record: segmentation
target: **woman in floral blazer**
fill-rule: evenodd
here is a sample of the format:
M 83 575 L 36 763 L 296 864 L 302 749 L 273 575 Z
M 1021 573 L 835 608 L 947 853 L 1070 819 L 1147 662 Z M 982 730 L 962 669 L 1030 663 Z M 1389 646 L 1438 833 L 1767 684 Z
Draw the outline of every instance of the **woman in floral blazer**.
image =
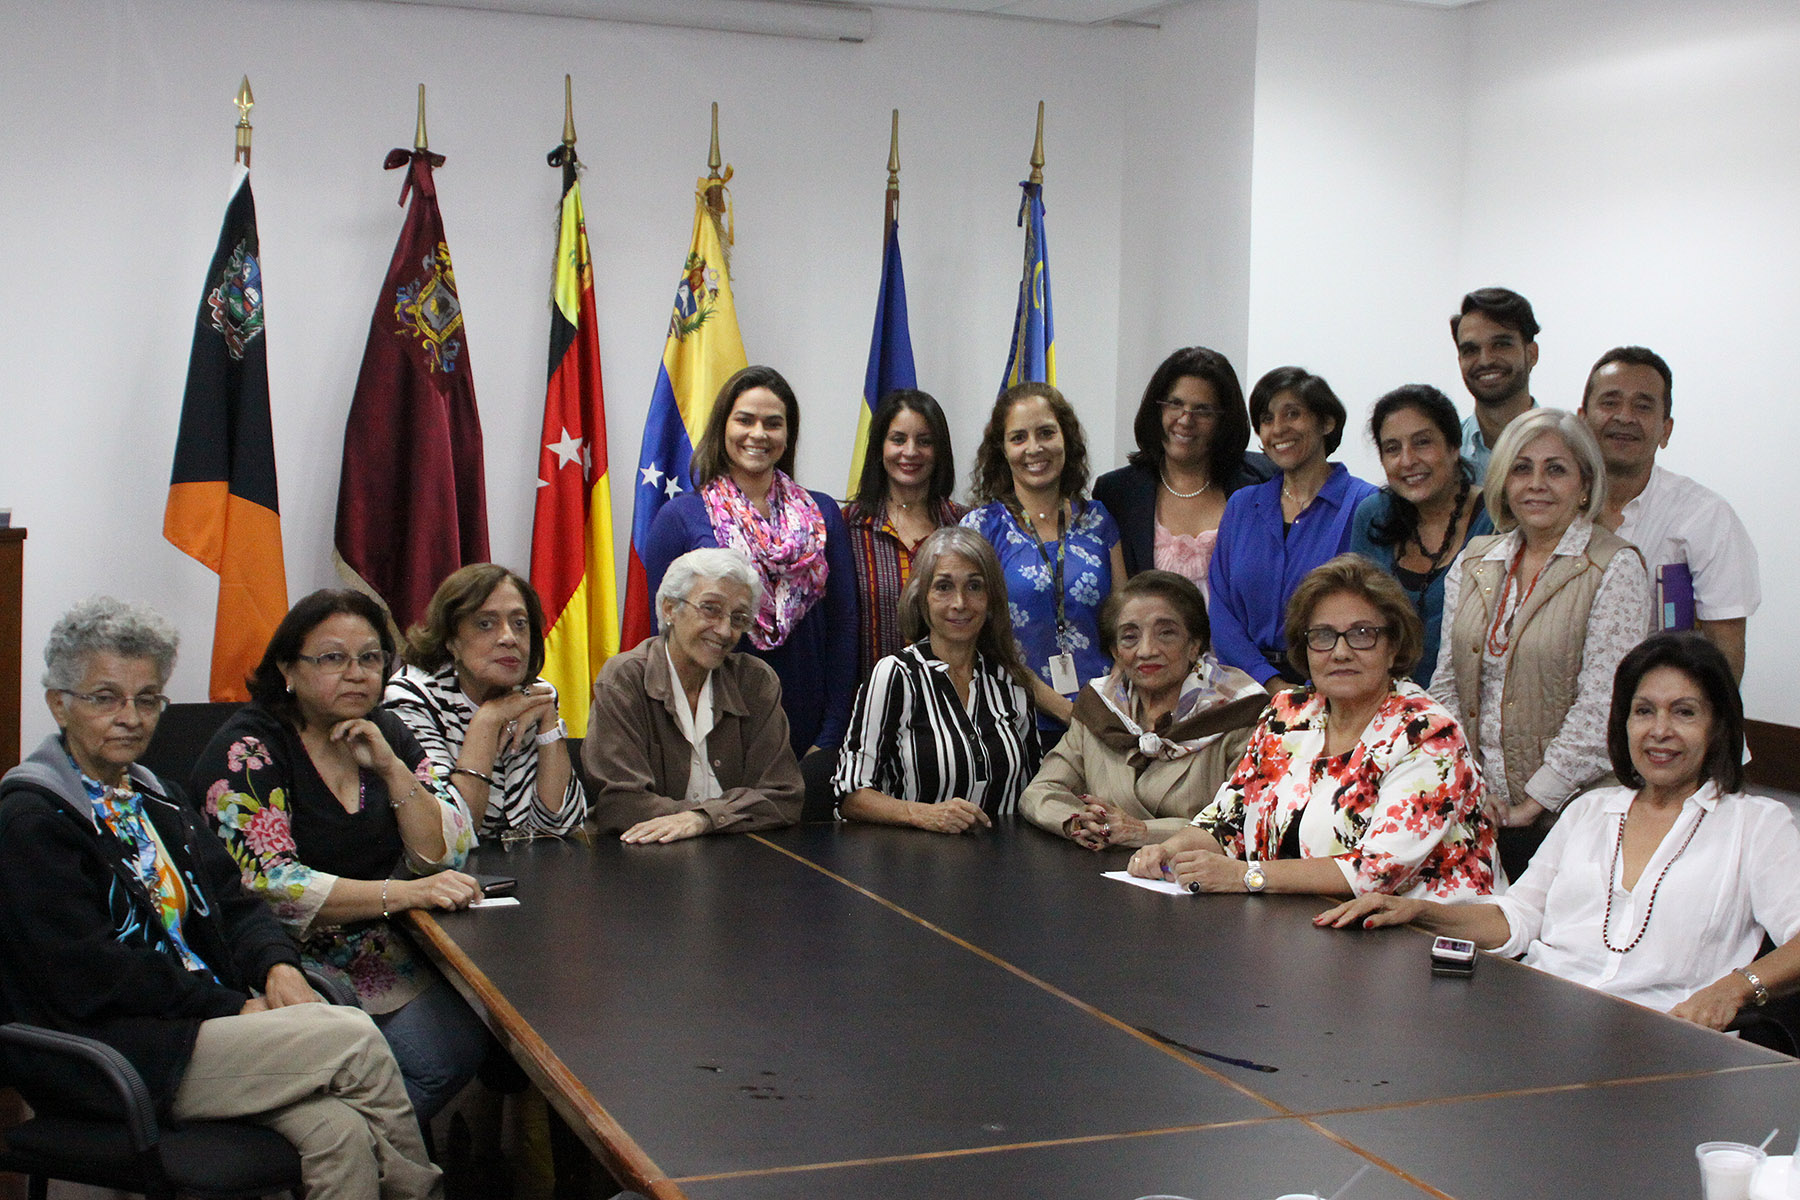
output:
M 392 1046 L 419 1119 L 426 1121 L 471 1079 L 488 1047 L 479 1019 L 392 926 L 391 919 L 406 908 L 463 908 L 480 893 L 475 880 L 459 871 L 475 842 L 472 822 L 456 793 L 439 778 L 401 719 L 378 708 L 393 659 L 393 643 L 380 608 L 358 591 L 320 591 L 300 601 L 278 627 L 249 684 L 253 699 L 220 730 L 197 761 L 193 792 L 205 797 L 206 814 L 242 870 L 246 887 L 264 898 L 300 946 L 305 962 L 349 982 Z
M 1483 809 L 1481 779 L 1460 727 L 1452 716 L 1405 676 L 1418 656 L 1423 634 L 1419 618 L 1397 583 L 1361 555 L 1343 555 L 1312 571 L 1294 593 L 1287 616 L 1289 657 L 1311 682 L 1277 695 L 1263 715 L 1235 772 L 1186 831 L 1134 854 L 1129 870 L 1139 876 L 1171 878 L 1195 891 L 1290 891 L 1347 897 L 1372 892 L 1450 900 L 1489 894 L 1497 882 L 1495 829 Z

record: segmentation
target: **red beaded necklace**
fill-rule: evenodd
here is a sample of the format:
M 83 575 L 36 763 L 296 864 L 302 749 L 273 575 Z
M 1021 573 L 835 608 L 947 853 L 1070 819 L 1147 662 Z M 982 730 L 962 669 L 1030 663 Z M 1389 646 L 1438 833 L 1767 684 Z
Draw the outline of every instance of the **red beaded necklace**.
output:
M 1607 881 L 1607 899 L 1602 929 L 1602 944 L 1612 953 L 1623 954 L 1632 951 L 1644 937 L 1652 914 L 1658 891 L 1669 870 L 1687 849 L 1708 812 L 1702 808 L 1682 845 L 1666 864 L 1653 885 L 1643 919 L 1636 935 L 1629 944 L 1621 948 L 1612 945 L 1609 935 L 1614 888 L 1612 882 L 1617 874 L 1622 853 L 1623 833 L 1627 814 L 1621 815 L 1615 849 Z
M 1501 597 L 1486 639 L 1487 653 L 1496 658 L 1504 657 L 1509 647 L 1512 628 L 1512 620 L 1528 601 L 1538 581 L 1551 560 L 1547 559 L 1519 597 L 1517 605 L 1508 617 L 1507 598 L 1516 588 L 1518 568 L 1526 551 L 1522 539 L 1520 548 L 1508 568 Z

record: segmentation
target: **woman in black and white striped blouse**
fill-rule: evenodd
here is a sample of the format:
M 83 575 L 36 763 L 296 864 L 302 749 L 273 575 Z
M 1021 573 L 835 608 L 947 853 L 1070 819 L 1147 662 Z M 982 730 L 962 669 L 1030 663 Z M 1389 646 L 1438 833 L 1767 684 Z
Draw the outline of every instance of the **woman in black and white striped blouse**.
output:
M 1018 796 L 1039 766 L 1040 752 L 1027 689 L 1032 678 L 1020 660 L 1011 630 L 1004 577 L 991 545 L 973 530 L 953 526 L 937 529 L 919 545 L 900 605 L 902 627 L 911 644 L 878 661 L 857 697 L 833 782 L 842 817 L 955 834 L 990 825 L 992 816 L 1014 811 Z
M 437 590 L 421 623 L 409 631 L 404 653 L 407 665 L 388 682 L 383 704 L 405 722 L 429 758 L 459 791 L 484 838 L 515 830 L 567 833 L 584 817 L 584 796 L 573 768 L 554 686 L 537 675 L 545 660 L 542 606 L 526 579 L 496 564 L 473 564 L 453 572 Z

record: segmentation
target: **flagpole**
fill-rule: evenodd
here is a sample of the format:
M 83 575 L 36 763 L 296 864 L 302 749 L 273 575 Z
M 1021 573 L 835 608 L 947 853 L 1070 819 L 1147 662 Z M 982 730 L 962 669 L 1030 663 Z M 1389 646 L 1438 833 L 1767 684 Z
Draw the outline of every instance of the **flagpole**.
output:
M 1041 100 L 1038 102 L 1035 140 L 1030 160 L 1032 169 L 1028 179 L 1031 183 L 1041 185 L 1043 181 L 1043 168 L 1045 164 L 1044 137 L 1045 102 Z
M 418 152 L 428 152 L 428 141 L 426 123 L 426 86 L 421 82 L 418 86 L 417 113 L 417 120 L 414 145 L 414 150 Z M 1040 137 L 1041 135 L 1041 101 L 1040 103 Z
M 240 113 L 236 128 L 234 162 L 241 162 L 247 170 L 251 166 L 252 128 L 249 118 L 255 103 L 247 74 L 242 79 L 234 103 Z
M 897 220 L 899 197 L 899 172 L 900 168 L 899 147 L 899 111 L 896 107 L 892 113 L 885 220 L 884 227 L 892 226 Z
M 577 139 L 573 116 L 572 95 L 572 76 L 565 73 L 565 125 L 561 144 L 572 151 Z

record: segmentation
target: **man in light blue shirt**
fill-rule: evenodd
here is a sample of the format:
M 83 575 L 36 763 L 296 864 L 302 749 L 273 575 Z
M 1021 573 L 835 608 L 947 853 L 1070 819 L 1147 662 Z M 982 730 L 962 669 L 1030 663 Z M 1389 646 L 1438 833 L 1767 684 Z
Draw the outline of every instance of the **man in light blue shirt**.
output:
M 1511 420 L 1536 405 L 1529 391 L 1529 376 L 1539 357 L 1536 339 L 1539 328 L 1528 300 L 1507 288 L 1485 287 L 1464 296 L 1459 313 L 1450 322 L 1464 384 L 1475 400 L 1475 413 L 1463 421 L 1462 456 L 1474 465 L 1478 480 L 1485 476 L 1493 445 Z

